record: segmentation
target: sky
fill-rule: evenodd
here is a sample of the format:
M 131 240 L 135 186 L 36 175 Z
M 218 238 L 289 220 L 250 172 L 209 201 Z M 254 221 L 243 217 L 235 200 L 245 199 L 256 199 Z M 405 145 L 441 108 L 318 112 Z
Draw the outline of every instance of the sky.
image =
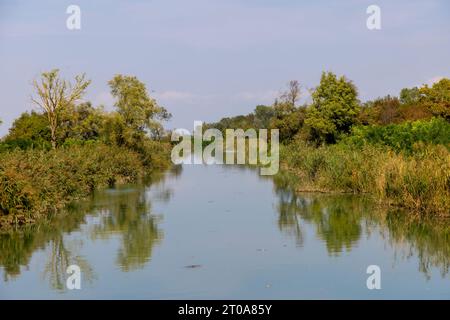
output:
M 169 129 L 182 128 L 192 130 L 194 119 L 209 122 L 228 116 L 250 113 L 257 104 L 271 104 L 290 80 L 297 79 L 306 89 L 317 87 L 322 71 L 331 71 L 351 79 L 358 88 L 360 99 L 364 101 L 389 94 L 397 95 L 402 88 L 430 84 L 443 77 L 450 77 L 450 0 L 401 0 L 393 1 L 369 0 L 314 1 L 274 0 L 170 0 L 158 1 L 131 0 L 125 1 L 103 0 L 43 0 L 39 1 L 11 0 L 0 0 L 0 119 L 4 122 L 0 126 L 0 136 L 5 135 L 12 123 L 22 112 L 37 109 L 31 102 L 32 87 L 31 81 L 38 78 L 40 73 L 56 68 L 60 69 L 62 76 L 68 80 L 84 72 L 92 82 L 84 99 L 112 111 L 114 103 L 107 82 L 116 74 L 134 75 L 146 84 L 151 96 L 172 113 L 173 119 L 164 126 Z M 365 24 L 369 14 L 365 10 L 373 3 L 381 8 L 381 30 L 369 30 Z M 65 24 L 70 15 L 65 12 L 69 5 L 78 5 L 81 10 L 81 30 L 69 30 Z M 303 101 L 308 101 L 308 91 L 304 89 Z

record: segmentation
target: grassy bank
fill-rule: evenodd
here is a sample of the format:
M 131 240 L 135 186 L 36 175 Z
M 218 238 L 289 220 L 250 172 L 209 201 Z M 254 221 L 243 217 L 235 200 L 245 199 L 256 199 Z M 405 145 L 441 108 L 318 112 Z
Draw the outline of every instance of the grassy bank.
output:
M 414 152 L 397 152 L 387 146 L 367 144 L 360 146 L 342 143 L 317 147 L 308 146 L 302 140 L 298 140 L 281 147 L 280 156 L 282 168 L 295 174 L 299 178 L 295 185 L 299 191 L 343 192 L 358 193 L 368 193 L 384 203 L 403 207 L 409 209 L 411 214 L 424 216 L 426 215 L 444 217 L 450 217 L 450 153 L 445 145 L 426 145 L 422 143 L 414 143 Z
M 16 150 L 0 154 L 0 229 L 2 229 L 34 222 L 38 219 L 56 212 L 72 201 L 87 196 L 95 189 L 125 183 L 136 182 L 153 170 L 166 168 L 169 164 L 169 145 L 153 141 L 145 153 L 138 153 L 125 147 L 112 146 L 97 142 L 89 144 L 75 145 L 50 151 L 38 150 Z

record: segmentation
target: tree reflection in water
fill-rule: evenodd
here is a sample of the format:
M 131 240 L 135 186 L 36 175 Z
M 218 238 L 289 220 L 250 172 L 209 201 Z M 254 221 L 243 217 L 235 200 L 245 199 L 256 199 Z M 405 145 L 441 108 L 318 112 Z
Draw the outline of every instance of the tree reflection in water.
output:
M 329 255 L 338 255 L 345 250 L 351 250 L 357 243 L 363 234 L 369 235 L 374 232 L 378 232 L 395 250 L 397 256 L 407 259 L 413 255 L 417 256 L 419 260 L 419 269 L 429 279 L 431 268 L 435 267 L 439 269 L 443 278 L 448 274 L 450 259 L 450 227 L 447 221 L 440 221 L 418 220 L 399 210 L 389 209 L 378 206 L 367 197 L 344 194 L 336 195 L 298 193 L 294 192 L 298 181 L 294 176 L 281 172 L 273 178 L 274 189 L 278 199 L 278 226 L 281 231 L 293 237 L 299 246 L 304 245 L 304 236 L 302 230 L 302 224 L 311 223 L 316 229 L 316 234 L 325 242 Z
M 87 237 L 93 240 L 116 238 L 121 242 L 114 260 L 123 272 L 143 268 L 151 259 L 154 247 L 161 243 L 163 236 L 162 230 L 158 227 L 161 217 L 154 212 L 150 200 L 166 202 L 171 200 L 172 190 L 165 184 L 164 173 L 152 177 L 142 185 L 105 190 L 94 194 L 92 198 L 82 202 L 46 222 L 26 228 L 20 232 L 14 232 L 0 235 L 0 264 L 3 268 L 3 277 L 5 281 L 18 276 L 23 268 L 28 268 L 32 255 L 35 251 L 44 250 L 48 255 L 43 274 L 53 288 L 64 290 L 67 265 L 78 264 L 83 269 L 83 281 L 95 279 L 95 272 L 80 252 L 83 247 L 81 240 Z M 305 246 L 305 225 L 313 226 L 316 236 L 323 241 L 329 255 L 336 256 L 355 247 L 362 237 L 369 237 L 375 233 L 383 238 L 388 246 L 393 247 L 398 259 L 407 259 L 412 256 L 418 257 L 419 263 L 419 270 L 429 278 L 432 268 L 439 268 L 443 277 L 447 275 L 449 270 L 450 252 L 450 228 L 448 222 L 436 221 L 417 221 L 404 212 L 397 212 L 377 207 L 368 197 L 347 195 L 303 194 L 292 192 L 296 189 L 297 177 L 281 172 L 273 177 L 261 177 L 256 170 L 254 174 L 265 180 L 270 179 L 274 186 L 277 204 L 277 224 L 280 231 L 289 235 L 299 247 Z M 181 167 L 176 167 L 166 174 L 175 179 L 181 174 Z M 255 170 L 250 168 L 238 167 L 238 170 Z
M 143 186 L 139 186 L 131 189 L 120 189 L 107 192 L 103 192 L 97 195 L 95 200 L 96 206 L 95 210 L 98 210 L 104 214 L 100 214 L 100 222 L 94 224 L 89 232 L 93 240 L 108 238 L 115 233 L 121 237 L 121 245 L 116 260 L 117 263 L 123 271 L 127 271 L 139 268 L 145 265 L 150 259 L 153 247 L 161 241 L 163 236 L 162 231 L 157 227 L 158 217 L 152 213 L 151 204 L 147 199 L 147 195 Z
M 91 198 L 80 202 L 45 222 L 31 226 L 20 231 L 0 234 L 0 264 L 4 270 L 3 274 L 4 282 L 21 274 L 21 267 L 28 267 L 32 254 L 39 249 L 47 249 L 48 255 L 43 275 L 49 282 L 51 287 L 60 290 L 65 290 L 66 269 L 70 264 L 77 264 L 83 271 L 83 280 L 88 282 L 95 278 L 94 271 L 87 261 L 79 254 L 82 244 L 78 239 L 75 232 L 87 232 L 92 239 L 107 239 L 116 234 L 120 236 L 122 241 L 116 261 L 123 271 L 127 271 L 143 267 L 150 260 L 153 247 L 162 240 L 163 235 L 158 226 L 158 217 L 152 211 L 147 191 L 155 189 L 157 193 L 156 198 L 160 201 L 169 201 L 172 193 L 164 184 L 165 175 L 176 176 L 181 175 L 181 167 L 177 166 L 167 173 L 150 175 L 143 185 L 128 187 L 123 187 L 96 192 Z M 86 223 L 87 218 L 97 220 L 92 226 Z

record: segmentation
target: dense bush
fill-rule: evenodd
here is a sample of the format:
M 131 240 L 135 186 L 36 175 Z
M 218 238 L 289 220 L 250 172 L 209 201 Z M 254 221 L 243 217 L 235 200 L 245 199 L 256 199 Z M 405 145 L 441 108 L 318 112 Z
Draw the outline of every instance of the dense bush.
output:
M 281 117 L 274 117 L 270 123 L 270 128 L 279 129 L 279 138 L 281 142 L 288 142 L 292 140 L 295 135 L 299 132 L 302 127 L 304 123 L 306 110 L 305 108 L 298 108 L 288 114 Z
M 372 125 L 370 126 L 360 126 L 353 128 L 352 135 L 347 138 L 344 142 L 354 144 L 361 146 L 365 144 L 370 144 L 385 145 L 390 147 L 397 151 L 403 151 L 412 152 L 414 145 L 419 142 L 430 144 L 439 144 L 448 145 L 450 142 L 450 123 L 441 118 L 434 118 L 430 120 L 420 120 L 412 122 L 406 122 L 399 124 L 394 124 L 383 126 Z
M 108 146 L 101 143 L 87 143 L 82 146 L 76 145 L 49 151 L 37 150 L 17 150 L 0 154 L 0 227 L 11 224 L 20 224 L 28 222 L 42 215 L 46 215 L 64 207 L 68 202 L 87 195 L 96 188 L 122 183 L 135 182 L 149 170 L 167 165 L 166 151 L 162 144 L 157 147 L 149 146 L 149 158 L 145 166 L 141 154 L 122 147 Z

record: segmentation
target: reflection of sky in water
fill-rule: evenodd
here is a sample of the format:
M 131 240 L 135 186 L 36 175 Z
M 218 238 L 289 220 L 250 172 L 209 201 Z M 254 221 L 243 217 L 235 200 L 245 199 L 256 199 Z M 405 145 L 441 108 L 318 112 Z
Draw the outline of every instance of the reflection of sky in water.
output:
M 98 212 L 75 221 L 70 233 L 53 232 L 49 244 L 42 235 L 42 249 L 34 248 L 27 267 L 22 267 L 19 275 L 1 281 L 0 298 L 166 298 L 170 299 L 207 298 L 265 299 L 280 298 L 450 298 L 450 277 L 445 271 L 449 263 L 449 245 L 442 234 L 423 235 L 399 223 L 385 219 L 363 199 L 349 196 L 327 196 L 309 195 L 297 197 L 283 187 L 284 181 L 259 176 L 258 171 L 236 166 L 219 166 L 185 165 L 181 174 L 169 176 L 146 190 L 127 187 L 99 193 L 87 206 L 78 208 L 80 212 Z M 43 272 L 58 244 L 63 246 L 72 262 L 82 260 L 90 271 L 82 280 L 82 290 L 65 292 L 51 288 L 51 276 Z M 380 265 L 382 272 L 382 290 L 372 292 L 366 288 L 366 267 L 372 264 Z M 4 251 L 0 257 L 3 266 L 8 252 Z M 24 265 L 28 259 L 21 257 Z M 3 238 L 0 246 L 5 249 Z

